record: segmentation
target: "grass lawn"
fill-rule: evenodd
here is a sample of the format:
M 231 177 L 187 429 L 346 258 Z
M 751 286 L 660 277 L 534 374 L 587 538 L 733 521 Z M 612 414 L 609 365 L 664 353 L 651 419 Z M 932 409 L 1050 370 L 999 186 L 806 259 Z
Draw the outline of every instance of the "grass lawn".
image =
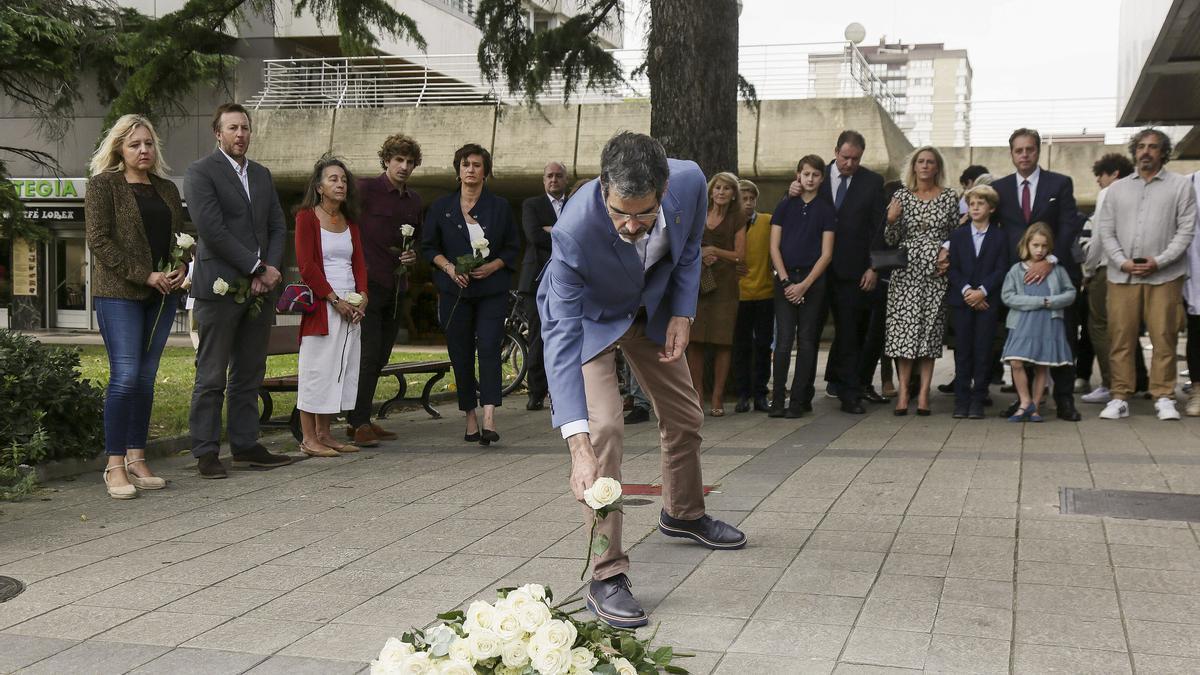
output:
M 150 439 L 184 435 L 188 428 L 188 415 L 194 380 L 194 365 L 195 351 L 189 347 L 166 347 L 161 361 L 156 384 L 155 397 L 150 427 Z M 80 353 L 82 377 L 91 380 L 102 387 L 107 384 L 109 373 L 106 352 L 102 346 L 82 346 L 77 348 Z M 297 354 L 268 356 L 267 377 L 290 375 L 297 373 Z M 275 416 L 289 416 L 295 404 L 295 393 L 276 393 L 272 395 Z M 445 353 L 418 353 L 392 351 L 391 362 L 437 360 L 448 358 Z M 380 379 L 376 394 L 376 402 L 382 402 L 394 396 L 398 389 L 394 376 Z M 408 377 L 408 395 L 418 395 L 429 375 Z M 453 373 L 449 373 L 434 389 L 434 393 L 452 390 Z

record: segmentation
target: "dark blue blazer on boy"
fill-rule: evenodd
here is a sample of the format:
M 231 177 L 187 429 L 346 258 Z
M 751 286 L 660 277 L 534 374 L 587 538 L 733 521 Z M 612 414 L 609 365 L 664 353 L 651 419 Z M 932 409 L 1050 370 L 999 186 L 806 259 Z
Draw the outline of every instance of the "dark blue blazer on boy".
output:
M 974 245 L 974 225 L 968 223 L 953 230 L 950 236 L 950 265 L 948 277 L 947 303 L 954 307 L 966 307 L 963 292 L 964 287 L 976 288 L 981 287 L 985 289 L 990 310 L 1001 307 L 1000 294 L 1005 275 L 1012 264 L 1008 239 L 999 223 L 992 223 L 984 235 L 983 243 L 977 256 Z

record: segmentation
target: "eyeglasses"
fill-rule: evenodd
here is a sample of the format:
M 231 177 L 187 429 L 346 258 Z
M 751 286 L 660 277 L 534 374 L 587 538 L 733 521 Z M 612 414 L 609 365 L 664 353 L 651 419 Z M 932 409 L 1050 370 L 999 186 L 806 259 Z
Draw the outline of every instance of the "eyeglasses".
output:
M 614 211 L 611 208 L 607 211 L 615 225 L 623 225 L 635 221 L 640 224 L 649 226 L 654 224 L 658 215 L 657 210 L 649 213 L 631 214 L 627 214 Z

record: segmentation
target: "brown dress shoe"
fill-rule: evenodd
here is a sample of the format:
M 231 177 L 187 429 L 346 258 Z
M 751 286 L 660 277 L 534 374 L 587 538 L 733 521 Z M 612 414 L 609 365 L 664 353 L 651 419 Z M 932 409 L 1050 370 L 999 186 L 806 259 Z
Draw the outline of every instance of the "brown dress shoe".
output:
M 383 428 L 374 422 L 370 423 L 370 428 L 377 438 L 381 440 L 395 440 L 398 436 L 398 435 Z
M 380 439 L 373 430 L 371 425 L 365 424 L 357 427 L 352 438 L 354 445 L 361 447 L 376 447 L 379 443 Z

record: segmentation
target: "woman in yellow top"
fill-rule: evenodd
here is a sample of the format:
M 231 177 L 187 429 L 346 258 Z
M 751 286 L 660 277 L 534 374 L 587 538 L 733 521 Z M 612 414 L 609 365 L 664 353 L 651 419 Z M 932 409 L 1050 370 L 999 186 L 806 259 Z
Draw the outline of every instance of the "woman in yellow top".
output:
M 774 308 L 773 285 L 770 250 L 771 214 L 757 212 L 758 188 L 752 181 L 739 180 L 739 197 L 745 224 L 746 256 L 739 270 L 739 299 L 734 336 L 733 359 L 733 370 L 738 398 L 735 412 L 741 413 L 751 410 L 751 399 L 754 411 L 765 412 L 769 411 L 768 384 L 771 372 L 771 348 L 774 336 Z

